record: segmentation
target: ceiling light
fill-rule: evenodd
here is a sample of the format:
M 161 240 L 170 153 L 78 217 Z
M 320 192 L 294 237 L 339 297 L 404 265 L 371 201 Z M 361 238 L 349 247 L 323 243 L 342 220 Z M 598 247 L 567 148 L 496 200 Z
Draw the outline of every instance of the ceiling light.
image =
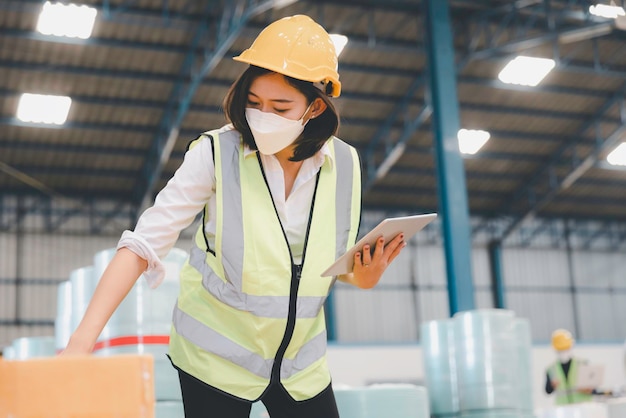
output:
M 459 149 L 461 153 L 466 154 L 472 155 L 477 153 L 488 140 L 489 140 L 490 136 L 489 132 L 482 130 L 476 130 L 460 129 L 457 136 L 458 138 Z
M 24 93 L 20 98 L 17 110 L 17 118 L 24 122 L 28 122 L 48 124 L 55 124 L 60 125 L 64 124 L 67 118 L 71 104 L 71 98 L 66 96 L 59 96 Z
M 626 13 L 623 7 L 617 6 L 613 4 L 610 5 L 598 4 L 596 5 L 591 5 L 589 8 L 589 12 L 594 15 L 601 17 L 607 18 L 616 19 L 620 16 L 626 16 Z
M 334 44 L 336 52 L 338 58 L 344 48 L 347 44 L 348 40 L 347 36 L 342 35 L 338 34 L 331 34 L 329 35 Z
M 623 142 L 612 151 L 607 157 L 608 162 L 613 165 L 626 166 L 626 142 Z
M 84 39 L 90 38 L 97 13 L 95 8 L 83 5 L 79 6 L 72 4 L 51 3 L 50 1 L 46 1 L 43 6 L 37 25 L 37 30 L 46 35 L 73 37 Z
M 499 74 L 498 77 L 503 83 L 531 86 L 536 86 L 555 66 L 555 61 L 551 59 L 539 58 L 523 56 L 518 56 L 507 64 Z

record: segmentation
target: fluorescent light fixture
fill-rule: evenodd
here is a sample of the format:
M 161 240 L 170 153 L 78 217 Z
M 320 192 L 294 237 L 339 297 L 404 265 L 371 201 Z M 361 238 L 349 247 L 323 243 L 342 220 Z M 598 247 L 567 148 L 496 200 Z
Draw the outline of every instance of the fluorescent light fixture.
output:
M 530 57 L 526 56 L 518 56 L 507 64 L 499 74 L 498 77 L 503 83 L 514 84 L 529 86 L 536 86 L 555 66 L 555 61 L 551 59 Z
M 97 9 L 83 5 L 79 6 L 72 4 L 53 3 L 46 1 L 43 6 L 37 25 L 37 30 L 41 33 L 47 35 L 71 37 L 86 39 L 91 36 L 92 31 L 97 13 Z
M 67 118 L 71 104 L 71 98 L 66 96 L 59 96 L 24 93 L 20 98 L 17 110 L 17 118 L 24 122 L 28 122 L 60 125 L 64 124 Z
M 626 166 L 626 142 L 623 142 L 612 151 L 607 157 L 608 162 L 613 165 Z
M 334 44 L 336 52 L 338 58 L 344 48 L 347 44 L 348 40 L 347 36 L 339 34 L 331 34 L 329 35 Z
M 616 19 L 620 16 L 626 16 L 626 13 L 623 7 L 617 6 L 613 4 L 609 5 L 601 4 L 591 5 L 589 8 L 589 12 L 594 15 L 601 17 L 607 18 Z
M 460 129 L 457 136 L 458 138 L 459 149 L 461 153 L 466 154 L 472 155 L 477 153 L 488 140 L 489 140 L 490 136 L 489 132 L 482 130 L 476 130 Z

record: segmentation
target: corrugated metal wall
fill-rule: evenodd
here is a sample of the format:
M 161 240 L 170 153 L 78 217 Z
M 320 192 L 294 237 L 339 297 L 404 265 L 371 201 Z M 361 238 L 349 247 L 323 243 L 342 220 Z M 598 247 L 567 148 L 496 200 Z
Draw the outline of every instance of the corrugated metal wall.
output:
M 623 277 L 626 270 L 626 258 L 619 252 L 573 251 L 569 257 L 565 249 L 543 247 L 504 247 L 502 263 L 507 307 L 514 310 L 518 316 L 531 319 L 534 341 L 546 341 L 556 327 L 565 327 L 575 332 L 579 341 L 623 341 L 626 335 L 626 281 Z M 338 283 L 333 292 L 334 321 L 337 340 L 341 342 L 413 342 L 419 340 L 419 324 L 424 321 L 448 317 L 449 313 L 443 248 L 429 231 L 422 231 L 409 245 L 390 267 L 378 286 L 371 290 L 362 290 Z M 21 336 L 52 335 L 58 283 L 68 279 L 72 270 L 91 264 L 95 252 L 116 246 L 119 235 L 92 236 L 59 234 L 49 235 L 28 233 L 18 236 L 14 233 L 2 233 L 0 237 L 0 346 L 9 344 L 13 339 Z M 473 249 L 472 260 L 477 308 L 490 308 L 494 306 L 487 247 L 478 246 Z M 188 249 L 192 226 L 184 233 L 177 246 Z

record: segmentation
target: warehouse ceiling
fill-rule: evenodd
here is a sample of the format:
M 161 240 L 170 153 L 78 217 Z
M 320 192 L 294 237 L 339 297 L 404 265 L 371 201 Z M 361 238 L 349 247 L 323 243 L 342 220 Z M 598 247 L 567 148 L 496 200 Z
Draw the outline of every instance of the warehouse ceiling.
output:
M 248 46 L 264 26 L 282 16 L 307 13 L 332 33 L 345 34 L 350 40 L 338 60 L 343 94 L 335 101 L 342 117 L 339 136 L 359 149 L 364 169 L 364 210 L 425 212 L 438 211 L 437 171 L 433 139 L 423 2 L 416 0 L 343 0 L 323 1 L 247 0 L 82 0 L 99 11 L 92 37 L 86 40 L 42 35 L 35 30 L 42 0 L 0 0 L 0 185 L 1 229 L 11 229 L 14 219 L 8 214 L 16 200 L 31 199 L 21 211 L 41 211 L 45 198 L 67 198 L 80 203 L 74 211 L 58 215 L 55 224 L 86 210 L 95 213 L 108 202 L 108 211 L 100 214 L 103 220 L 123 216 L 132 221 L 180 165 L 188 142 L 200 133 L 226 124 L 220 106 L 228 88 L 245 66 L 230 59 Z M 602 19 L 589 14 L 589 1 L 543 0 L 491 1 L 449 0 L 456 62 L 460 128 L 489 130 L 491 138 L 477 154 L 463 158 L 470 215 L 484 220 L 505 219 L 510 230 L 531 217 L 592 220 L 606 224 L 626 222 L 626 171 L 607 165 L 605 156 L 626 138 L 626 33 L 624 20 Z M 20 122 L 15 115 L 21 93 L 68 95 L 73 99 L 67 123 L 53 127 Z M 557 67 L 536 87 L 523 87 L 501 83 L 496 75 L 517 54 L 554 59 Z

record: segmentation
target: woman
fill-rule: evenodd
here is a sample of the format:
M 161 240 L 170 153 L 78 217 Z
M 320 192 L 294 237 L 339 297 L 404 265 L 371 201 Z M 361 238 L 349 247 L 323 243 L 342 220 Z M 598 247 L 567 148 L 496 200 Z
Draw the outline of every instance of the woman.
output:
M 157 197 L 154 206 L 142 214 L 134 231 L 125 231 L 118 244 L 118 251 L 104 273 L 83 319 L 70 341 L 64 355 L 89 353 L 106 322 L 142 273 L 156 287 L 164 275 L 160 259 L 173 247 L 180 232 L 203 210 L 203 221 L 197 233 L 189 259 L 181 271 L 181 290 L 174 311 L 169 354 L 174 367 L 178 368 L 186 417 L 249 417 L 252 401 L 262 400 L 272 417 L 338 417 L 326 359 L 326 334 L 323 304 L 336 278 L 320 276 L 321 272 L 355 243 L 360 217 L 360 165 L 355 149 L 334 137 L 340 120 L 329 96 L 338 97 L 340 89 L 335 48 L 326 31 L 306 16 L 298 15 L 273 22 L 257 37 L 252 46 L 235 59 L 250 65 L 232 86 L 223 103 L 229 126 L 205 133 L 191 143 L 180 168 Z M 373 288 L 387 266 L 406 244 L 400 235 L 387 244 L 381 237 L 374 249 L 365 247 L 355 255 L 353 272 L 337 278 L 361 288 Z

